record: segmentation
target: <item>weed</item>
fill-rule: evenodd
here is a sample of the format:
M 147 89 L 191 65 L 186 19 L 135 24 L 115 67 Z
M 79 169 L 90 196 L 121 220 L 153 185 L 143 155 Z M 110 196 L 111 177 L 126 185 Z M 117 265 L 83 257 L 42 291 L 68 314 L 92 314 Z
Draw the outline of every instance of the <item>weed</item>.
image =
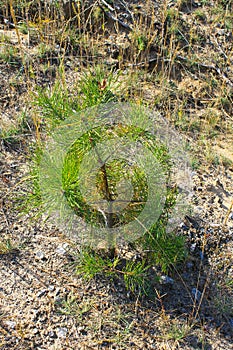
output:
M 206 19 L 206 14 L 201 10 L 196 10 L 194 14 L 197 19 L 203 21 L 207 20 Z
M 169 233 L 166 232 L 166 227 L 164 219 L 159 221 L 145 234 L 143 238 L 139 240 L 139 243 L 143 248 L 147 256 L 148 261 L 153 265 L 154 264 L 161 267 L 162 271 L 166 273 L 176 265 L 179 265 L 185 259 L 186 255 L 185 244 L 185 240 L 184 236 L 177 235 L 173 232 Z
M 34 105 L 38 106 L 40 110 L 40 113 L 43 117 L 42 123 L 44 123 L 51 127 L 53 127 L 59 123 L 66 118 L 70 117 L 74 113 L 70 101 L 68 97 L 68 91 L 62 87 L 58 80 L 52 88 L 44 89 L 38 88 L 34 99 Z
M 78 274 L 80 274 L 86 279 L 90 279 L 94 277 L 98 274 L 106 273 L 108 275 L 114 275 L 115 273 L 116 272 L 112 270 L 117 266 L 118 262 L 118 259 L 112 260 L 110 258 L 106 257 L 102 257 L 92 250 L 91 251 L 88 247 L 81 252 L 79 259 L 78 257 L 78 261 L 80 263 L 76 266 L 76 270 Z
M 179 324 L 175 321 L 171 323 L 171 324 L 166 331 L 166 333 L 164 337 L 168 340 L 182 341 L 180 340 L 182 340 L 190 334 L 191 328 L 188 324 Z
M 13 66 L 17 66 L 21 64 L 21 61 L 18 56 L 18 49 L 14 47 L 10 44 L 5 44 L 4 47 L 1 48 L 0 55 L 0 61 L 2 61 L 4 63 L 9 64 Z
M 13 144 L 22 138 L 22 134 L 23 136 L 30 128 L 28 123 L 28 119 L 29 119 L 26 113 L 22 113 L 18 118 L 16 124 L 11 127 L 7 126 L 5 128 L 4 124 L 0 130 L 0 137 L 5 143 L 9 144 Z
M 123 278 L 126 289 L 130 291 L 134 294 L 142 295 L 148 293 L 148 289 L 150 285 L 148 276 L 147 272 L 150 267 L 145 261 L 125 261 L 121 259 L 117 256 L 113 258 L 109 258 L 108 256 L 102 256 L 96 252 L 89 248 L 84 248 L 80 254 L 77 263 L 76 268 L 76 272 L 86 279 L 90 279 L 99 275 L 105 276 L 115 280 Z
M 125 266 L 122 271 L 126 288 L 128 290 L 135 294 L 140 295 L 144 294 L 144 295 L 148 294 L 149 288 L 150 288 L 150 284 L 148 274 L 148 269 L 151 267 L 145 262 L 147 261 L 138 261 L 140 262 L 132 261 L 127 261 Z
M 117 89 L 121 86 L 118 82 L 120 72 L 116 73 L 112 71 L 106 74 L 106 70 L 104 70 L 101 66 L 97 66 L 93 72 L 84 72 L 78 84 L 79 89 L 81 97 L 81 107 L 82 109 L 100 104 L 101 103 L 105 103 L 118 100 L 117 96 L 112 92 L 113 86 L 117 92 Z
M 68 316 L 74 316 L 78 318 L 81 321 L 86 314 L 92 309 L 94 301 L 92 300 L 86 299 L 80 300 L 76 295 L 71 292 L 64 298 L 56 302 L 55 301 L 55 306 L 57 313 Z
M 226 279 L 225 283 L 226 287 L 230 289 L 232 292 L 233 290 L 233 278 L 230 278 L 230 277 Z
M 21 20 L 18 24 L 19 26 L 19 30 L 21 33 L 26 35 L 27 33 L 28 35 L 28 26 L 26 22 L 22 21 Z
M 15 251 L 16 251 L 16 249 L 11 240 L 10 239 L 7 239 L 0 241 L 0 255 L 5 255 L 10 254 Z

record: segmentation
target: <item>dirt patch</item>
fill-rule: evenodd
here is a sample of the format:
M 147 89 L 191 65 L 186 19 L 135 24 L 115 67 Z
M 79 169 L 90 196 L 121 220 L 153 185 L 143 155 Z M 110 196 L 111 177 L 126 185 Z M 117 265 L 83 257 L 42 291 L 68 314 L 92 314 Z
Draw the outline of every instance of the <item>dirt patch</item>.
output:
M 219 140 L 218 144 L 213 147 L 214 151 L 215 151 L 224 159 L 228 159 L 233 165 L 233 142 L 232 135 L 225 135 L 224 139 L 223 140 Z

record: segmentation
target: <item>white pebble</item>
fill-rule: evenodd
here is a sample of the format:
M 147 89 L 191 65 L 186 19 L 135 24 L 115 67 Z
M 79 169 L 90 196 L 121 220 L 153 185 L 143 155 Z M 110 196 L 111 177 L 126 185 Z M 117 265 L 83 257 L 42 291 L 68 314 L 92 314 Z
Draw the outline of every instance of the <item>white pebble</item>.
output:
M 12 321 L 5 321 L 5 323 L 9 328 L 14 329 L 16 325 L 16 322 Z
M 56 330 L 58 338 L 66 338 L 67 332 L 67 328 L 61 327 L 62 328 L 57 328 Z
M 173 284 L 174 282 L 174 281 L 171 277 L 164 275 L 163 274 L 160 278 L 160 282 L 163 284 Z
M 42 251 L 38 251 L 37 253 L 36 251 L 36 257 L 41 260 L 44 259 L 45 255 Z
M 195 299 L 195 300 L 199 302 L 201 298 L 202 294 L 198 289 L 194 288 L 192 290 L 192 294 Z
M 67 251 L 68 244 L 66 243 L 63 244 L 59 246 L 58 247 L 56 250 L 57 253 L 61 255 L 64 255 Z

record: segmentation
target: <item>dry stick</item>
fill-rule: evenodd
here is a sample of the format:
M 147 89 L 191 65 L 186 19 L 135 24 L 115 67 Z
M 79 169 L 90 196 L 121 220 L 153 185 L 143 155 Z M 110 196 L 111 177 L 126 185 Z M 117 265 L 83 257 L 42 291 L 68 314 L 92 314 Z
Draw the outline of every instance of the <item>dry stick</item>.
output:
M 223 224 L 225 226 L 227 222 L 233 207 L 233 199 L 231 203 L 231 204 L 228 210 L 224 221 Z
M 104 12 L 106 16 L 119 24 L 123 27 L 129 30 L 130 31 L 132 31 L 132 28 L 130 26 L 119 19 L 111 14 L 111 13 L 105 10 L 101 4 L 99 4 L 99 6 L 103 12 Z
M 195 62 L 198 68 L 203 68 L 215 71 L 218 74 L 222 77 L 222 79 L 226 81 L 226 83 L 232 87 L 233 87 L 233 83 L 226 75 L 226 74 L 221 71 L 219 67 L 212 65 L 210 65 L 198 62 Z M 180 55 L 176 56 L 176 58 L 182 61 L 189 63 L 191 63 L 191 61 L 185 57 L 184 57 Z
M 128 6 L 125 2 L 124 0 L 118 2 L 120 2 L 120 3 L 130 15 L 134 24 L 135 21 L 133 12 L 131 12 Z
M 195 62 L 198 68 L 203 68 L 215 71 L 222 79 L 226 81 L 226 83 L 232 87 L 233 87 L 233 83 L 219 68 L 212 65 L 209 65 L 198 62 Z M 139 62 L 141 63 L 132 64 L 128 64 L 129 67 L 140 67 L 144 68 L 145 66 L 150 64 L 152 63 L 156 63 L 158 60 L 164 62 L 170 62 L 172 61 L 170 58 L 166 59 L 157 56 L 153 58 L 152 58 L 147 61 Z M 174 56 L 174 61 L 177 59 L 184 62 L 190 63 L 190 60 L 182 56 L 178 55 L 175 58 Z
M 89 21 L 90 20 L 95 7 L 96 6 L 98 5 L 98 0 L 97 0 L 92 4 L 88 7 L 89 8 L 84 9 L 83 14 L 85 14 L 85 12 L 89 11 L 90 9 L 90 11 L 87 18 L 86 19 L 85 27 L 83 28 L 83 32 L 85 32 L 87 28 Z M 88 34 L 88 29 L 87 32 Z
M 102 211 L 100 211 L 104 217 L 105 221 L 106 221 L 106 225 L 108 228 L 112 228 L 113 226 L 113 221 L 112 204 L 113 200 L 112 195 L 110 191 L 108 180 L 107 172 L 106 170 L 106 166 L 105 162 L 101 159 L 100 155 L 97 149 L 94 144 L 94 147 L 96 154 L 98 158 L 98 161 L 101 165 L 100 169 L 101 169 L 102 176 L 102 180 L 104 193 L 105 198 L 109 203 L 109 209 L 110 209 L 108 213 L 104 215 Z M 90 140 L 92 144 L 93 144 L 93 140 Z
M 210 271 L 208 271 L 208 272 L 205 285 L 201 294 L 200 300 L 198 302 L 197 297 L 198 290 L 200 283 L 201 273 L 201 269 L 203 266 L 203 259 L 201 259 L 199 272 L 198 276 L 197 287 L 197 292 L 196 292 L 194 297 L 195 301 L 193 307 L 192 313 L 191 314 L 191 318 L 197 319 L 196 318 L 199 313 L 202 303 L 205 293 L 207 286 L 208 279 L 210 274 Z M 207 239 L 206 241 L 207 234 L 206 233 L 207 227 L 205 227 L 204 240 L 203 239 L 202 250 L 202 254 L 204 254 L 204 251 Z M 196 308 L 196 312 L 195 310 Z
M 10 0 L 10 13 L 12 17 L 15 28 L 19 46 L 22 60 L 22 64 L 27 78 L 27 83 L 29 91 L 31 83 L 30 85 L 29 73 L 26 62 L 25 63 L 24 51 L 21 40 L 20 35 L 18 28 L 17 19 L 16 21 L 15 12 L 13 6 L 13 0 Z M 36 117 L 36 116 L 33 115 L 32 119 L 36 129 L 36 138 L 39 142 L 40 140 L 40 130 L 39 132 L 40 123 Z
M 8 221 L 4 210 L 3 207 L 2 200 L 0 203 L 1 208 L 0 206 L 0 208 L 3 214 L 4 219 L 6 223 L 8 230 L 10 226 Z
M 21 40 L 18 28 L 17 21 L 15 16 L 15 12 L 13 6 L 13 0 L 10 0 L 10 13 L 12 17 L 15 28 L 18 41 L 19 45 L 22 58 L 22 62 L 24 66 L 25 72 L 26 73 L 27 73 L 26 70 L 26 65 L 24 64 L 24 60 L 23 49 Z
M 17 23 L 14 10 L 13 6 L 13 2 L 14 1 L 10 0 L 10 13 L 12 17 L 16 32 L 18 40 L 19 46 L 20 44 L 20 48 L 21 50 L 22 46 L 20 35 L 18 30 Z
M 102 177 L 103 188 L 104 192 L 105 198 L 109 203 L 109 210 L 107 214 L 106 213 L 107 222 L 107 224 L 106 222 L 108 228 L 112 228 L 113 226 L 113 221 L 112 204 L 113 200 L 112 195 L 110 191 L 108 180 L 108 178 L 106 169 L 106 165 L 102 160 L 96 148 L 95 150 L 98 157 L 98 161 L 102 164 L 100 168 L 101 169 Z
M 105 0 L 100 0 L 103 4 L 105 6 L 111 11 L 114 11 L 114 8 L 109 5 Z

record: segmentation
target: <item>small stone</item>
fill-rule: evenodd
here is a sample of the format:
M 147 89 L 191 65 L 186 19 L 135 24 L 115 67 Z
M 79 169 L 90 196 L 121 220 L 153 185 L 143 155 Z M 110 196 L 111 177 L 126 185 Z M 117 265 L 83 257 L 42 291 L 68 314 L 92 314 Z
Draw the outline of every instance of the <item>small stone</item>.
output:
M 38 251 L 37 253 L 36 251 L 36 258 L 40 259 L 41 260 L 45 259 L 45 255 L 42 251 Z
M 180 228 L 185 231 L 188 231 L 189 229 L 189 227 L 183 222 L 181 223 L 180 224 Z
M 58 338 L 66 338 L 67 332 L 67 328 L 63 327 L 59 328 L 58 327 L 56 331 Z
M 163 274 L 160 278 L 160 283 L 163 284 L 174 284 L 174 280 L 168 276 L 164 275 Z
M 216 223 L 209 222 L 209 225 L 212 227 L 216 227 L 214 228 L 219 227 L 220 227 L 220 224 Z
M 193 243 L 190 247 L 190 252 L 194 253 L 193 252 L 195 251 L 196 247 L 196 243 Z
M 191 262 L 187 262 L 187 267 L 188 269 L 192 269 L 194 264 L 192 263 L 194 262 L 189 261 Z
M 12 321 L 5 321 L 5 323 L 9 328 L 14 329 L 16 325 L 16 322 Z
M 33 334 L 36 334 L 40 331 L 36 328 L 34 328 L 32 331 Z
M 220 36 L 226 35 L 224 34 L 226 33 L 225 29 L 218 29 L 217 31 L 216 29 L 216 34 Z
M 53 285 L 49 285 L 48 288 L 49 291 L 51 292 L 55 290 L 55 286 Z
M 55 296 L 54 298 L 54 302 L 58 304 L 62 302 L 62 298 L 58 296 Z
M 200 301 L 202 294 L 198 289 L 194 288 L 192 290 L 192 294 L 195 300 L 198 302 Z
M 35 322 L 39 319 L 38 318 L 40 311 L 37 309 L 33 309 L 31 310 L 32 316 L 32 321 Z
M 66 251 L 63 247 L 58 247 L 56 250 L 56 251 L 59 255 L 63 255 L 67 252 Z
M 203 214 L 203 207 L 199 206 L 196 206 L 194 209 L 194 211 L 196 214 L 197 215 Z
M 58 287 L 57 287 L 54 294 L 55 294 L 56 297 L 60 292 L 62 290 Z
M 47 289 L 44 289 L 42 290 L 37 293 L 37 297 L 39 298 L 46 294 L 47 293 Z
M 85 328 L 81 326 L 79 327 L 77 328 L 79 329 L 77 329 L 79 333 L 83 335 L 87 335 L 87 332 Z
M 63 244 L 59 246 L 58 247 L 56 250 L 56 252 L 60 255 L 64 255 L 67 251 L 68 244 L 66 243 Z
M 53 331 L 49 331 L 48 334 L 49 337 L 53 339 L 57 338 L 57 336 L 55 332 Z

